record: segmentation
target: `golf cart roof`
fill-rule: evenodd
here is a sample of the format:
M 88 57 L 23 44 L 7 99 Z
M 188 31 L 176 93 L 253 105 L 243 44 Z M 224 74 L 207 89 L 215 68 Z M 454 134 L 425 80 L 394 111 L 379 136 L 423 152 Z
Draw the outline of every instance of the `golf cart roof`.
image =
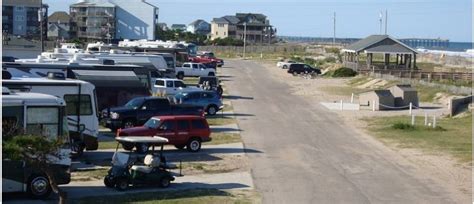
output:
M 147 136 L 129 136 L 125 137 L 116 137 L 115 139 L 119 142 L 139 143 L 153 143 L 157 144 L 166 143 L 168 142 L 168 139 L 162 137 L 156 136 L 151 137 Z

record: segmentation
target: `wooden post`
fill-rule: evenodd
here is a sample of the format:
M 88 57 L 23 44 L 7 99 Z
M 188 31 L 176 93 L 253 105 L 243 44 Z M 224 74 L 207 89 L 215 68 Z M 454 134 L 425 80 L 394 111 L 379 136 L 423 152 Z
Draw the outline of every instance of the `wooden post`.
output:
M 414 126 L 415 124 L 415 115 L 410 115 L 412 116 L 411 119 L 411 125 Z
M 404 54 L 404 61 L 405 69 L 408 69 L 409 68 L 408 61 L 408 55 L 406 54 Z
M 416 53 L 413 53 L 413 60 L 412 69 L 416 69 Z

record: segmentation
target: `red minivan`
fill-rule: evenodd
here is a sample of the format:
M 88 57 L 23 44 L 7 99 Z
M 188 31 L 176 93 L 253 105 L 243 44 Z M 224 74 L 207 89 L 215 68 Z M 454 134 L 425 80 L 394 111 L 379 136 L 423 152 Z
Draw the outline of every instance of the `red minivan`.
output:
M 122 129 L 117 132 L 117 136 L 123 137 L 126 136 L 158 136 L 166 138 L 170 141 L 168 144 L 174 145 L 177 149 L 183 149 L 186 147 L 188 151 L 195 152 L 199 151 L 201 148 L 201 143 L 211 141 L 209 125 L 204 117 L 192 115 L 177 115 L 175 116 L 156 116 L 149 119 L 143 126 L 124 129 Z M 137 151 L 143 153 L 147 151 L 149 146 L 146 144 L 141 144 L 136 147 Z M 125 150 L 130 150 L 134 148 L 133 144 L 121 144 Z

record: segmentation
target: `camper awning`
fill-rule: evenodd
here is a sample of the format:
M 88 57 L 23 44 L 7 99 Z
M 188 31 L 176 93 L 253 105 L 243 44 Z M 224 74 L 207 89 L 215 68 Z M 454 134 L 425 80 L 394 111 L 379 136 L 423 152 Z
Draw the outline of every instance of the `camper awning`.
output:
M 75 78 L 81 80 L 89 82 L 93 84 L 97 87 L 126 87 L 130 88 L 135 87 L 146 87 L 145 83 L 142 83 L 133 71 L 112 71 L 106 70 L 108 71 L 100 70 L 72 70 L 75 76 Z

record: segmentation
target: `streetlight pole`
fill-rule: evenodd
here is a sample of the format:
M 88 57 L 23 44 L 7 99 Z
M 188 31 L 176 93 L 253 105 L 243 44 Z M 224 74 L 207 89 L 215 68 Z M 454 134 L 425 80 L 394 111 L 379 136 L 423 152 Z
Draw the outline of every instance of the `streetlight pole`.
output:
M 243 53 L 243 57 L 245 60 L 246 48 L 246 30 L 247 30 L 246 26 L 246 22 L 244 22 L 244 44 Z

